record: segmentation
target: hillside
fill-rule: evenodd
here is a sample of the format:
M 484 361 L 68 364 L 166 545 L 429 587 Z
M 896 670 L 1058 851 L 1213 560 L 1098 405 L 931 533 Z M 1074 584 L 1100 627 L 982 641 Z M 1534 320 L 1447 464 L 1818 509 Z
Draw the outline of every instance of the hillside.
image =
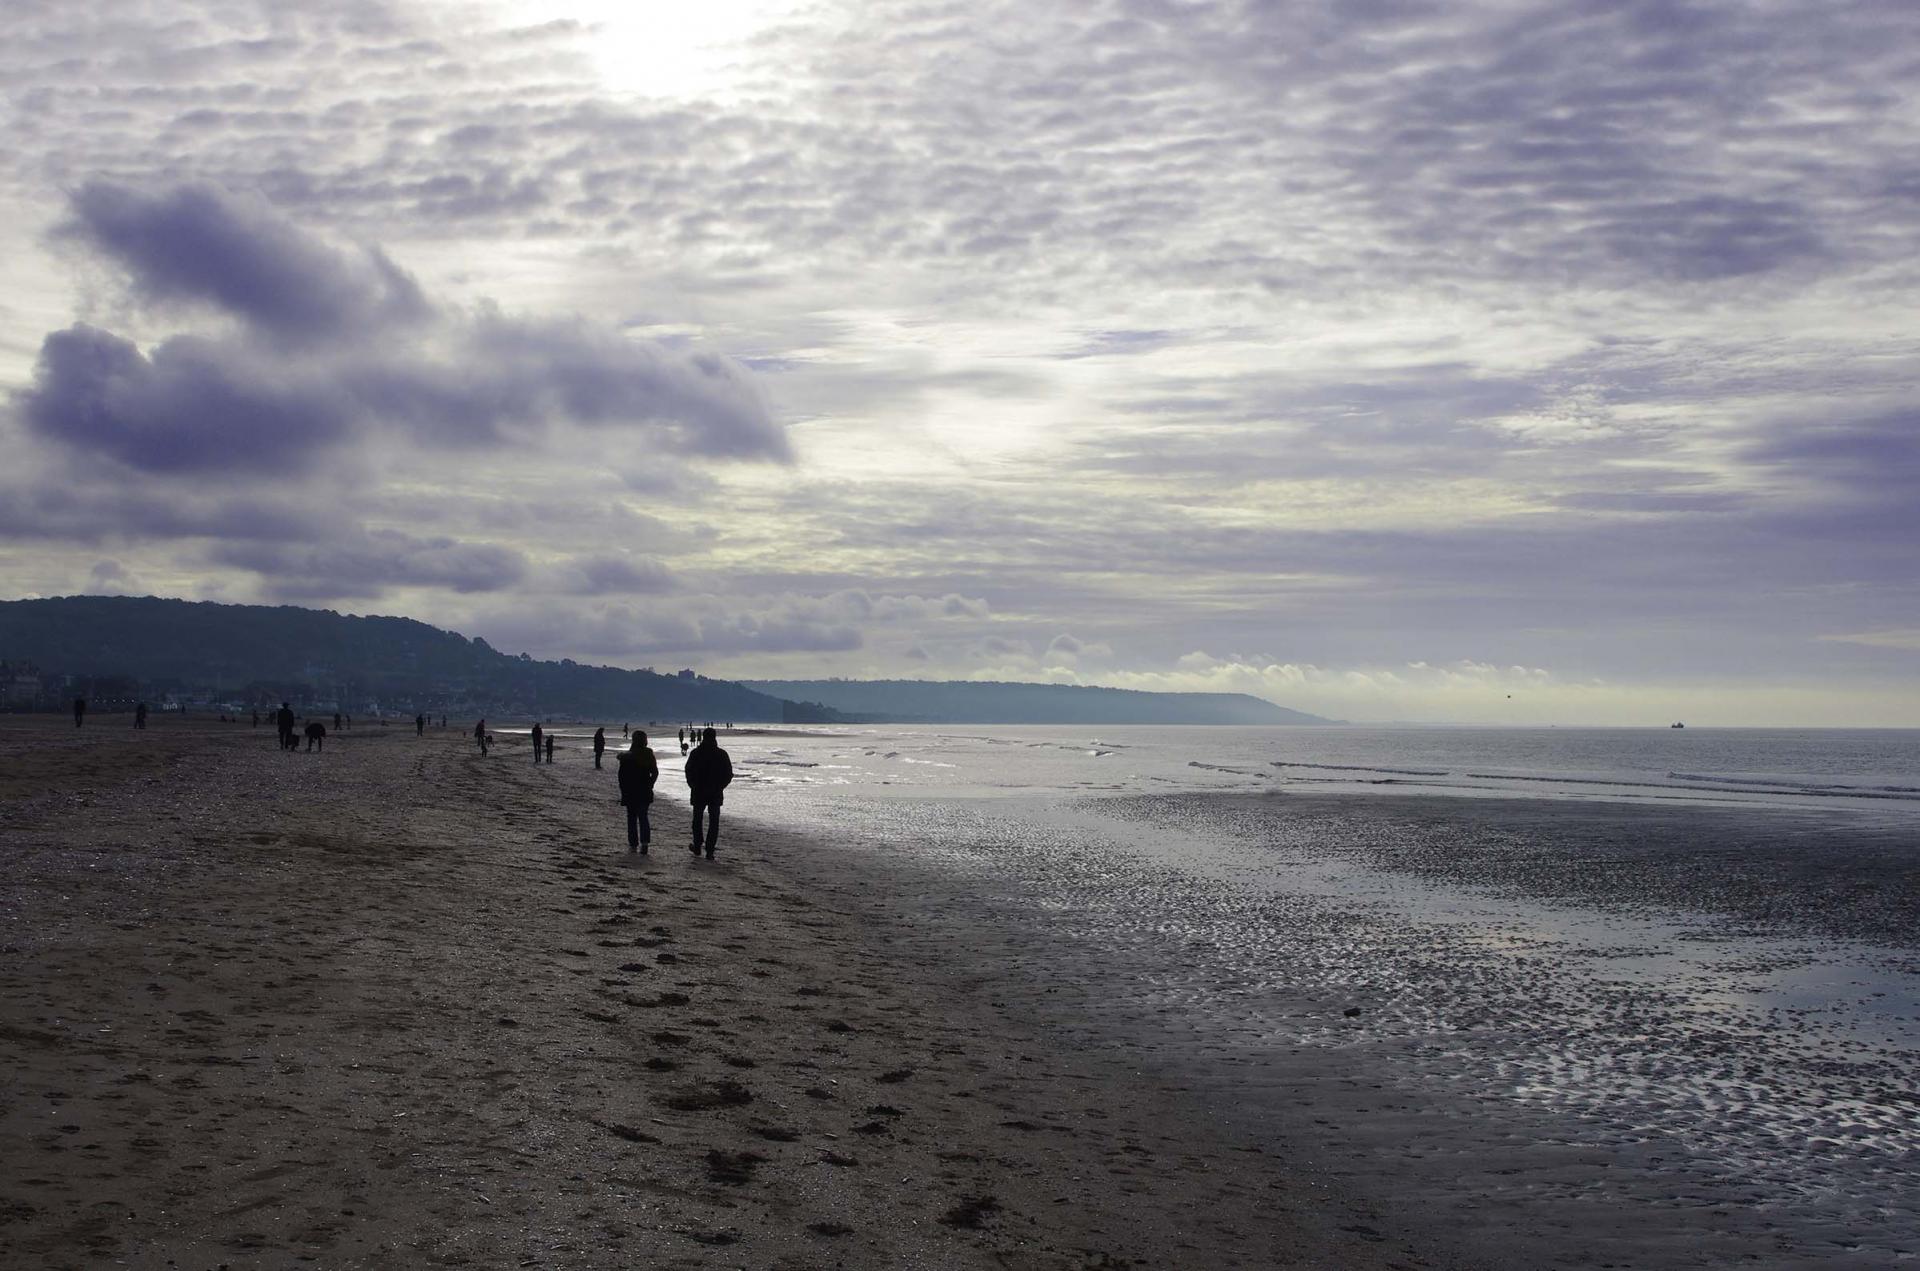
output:
M 778 722 L 825 721 L 833 717 L 727 681 L 533 659 L 499 652 L 486 643 L 407 618 L 349 615 L 290 606 L 268 607 L 151 598 L 78 596 L 0 603 L 0 658 L 34 662 L 46 672 L 87 677 L 123 677 L 163 689 L 210 690 L 221 699 L 249 703 L 275 698 L 341 702 L 351 711 L 367 703 L 406 704 L 406 709 L 637 718 Z
M 775 695 L 818 702 L 855 719 L 878 722 L 1042 724 L 1160 724 L 1319 725 L 1337 722 L 1279 706 L 1251 695 L 1223 693 L 1165 693 L 1043 683 L 899 680 L 859 681 L 829 679 L 741 681 L 748 686 Z

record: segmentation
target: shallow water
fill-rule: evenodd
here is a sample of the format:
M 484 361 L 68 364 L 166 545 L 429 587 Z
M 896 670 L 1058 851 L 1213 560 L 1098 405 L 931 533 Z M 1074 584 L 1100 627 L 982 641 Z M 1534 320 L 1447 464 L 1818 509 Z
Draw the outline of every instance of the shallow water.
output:
M 729 800 L 737 815 L 810 825 L 842 850 L 884 857 L 928 924 L 976 933 L 983 971 L 1003 980 L 1006 994 L 1093 1044 L 1133 1046 L 1197 1080 L 1215 1080 L 1240 1113 L 1286 1114 L 1304 1081 L 1378 1087 L 1405 1104 L 1339 1103 L 1341 1132 L 1323 1147 L 1330 1168 L 1398 1191 L 1439 1220 L 1469 1204 L 1491 1242 L 1534 1228 L 1543 1265 L 1565 1250 L 1543 1213 L 1627 1266 L 1689 1266 L 1757 1256 L 1769 1265 L 1887 1265 L 1920 1256 L 1920 956 L 1919 738 L 1905 733 L 1169 729 L 1018 729 L 840 731 L 726 738 L 741 778 Z

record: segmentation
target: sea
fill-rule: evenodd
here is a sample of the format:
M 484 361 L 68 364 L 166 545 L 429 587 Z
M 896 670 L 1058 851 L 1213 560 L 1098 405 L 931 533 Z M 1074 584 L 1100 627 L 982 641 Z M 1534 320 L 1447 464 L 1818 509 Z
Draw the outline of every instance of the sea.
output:
M 903 950 L 963 961 L 954 974 L 1081 1047 L 1176 1073 L 1185 1092 L 1257 1142 L 1289 1143 L 1334 1186 L 1394 1199 L 1383 1219 L 1443 1230 L 1483 1265 L 1668 1267 L 1920 1265 L 1920 730 L 876 726 L 732 731 L 723 737 L 738 774 L 727 808 L 748 853 L 756 823 L 803 829 L 835 865 L 873 879 L 866 903 Z M 679 787 L 672 728 L 653 736 L 667 790 Z M 582 747 L 591 730 L 561 729 L 561 747 Z M 804 882 L 808 862 L 783 863 Z

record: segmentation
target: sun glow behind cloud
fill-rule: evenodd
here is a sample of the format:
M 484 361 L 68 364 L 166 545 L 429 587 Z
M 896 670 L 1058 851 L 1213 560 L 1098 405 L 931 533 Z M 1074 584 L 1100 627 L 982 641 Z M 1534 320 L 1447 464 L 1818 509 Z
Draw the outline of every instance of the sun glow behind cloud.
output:
M 700 0 L 696 3 L 618 0 L 511 0 L 501 8 L 505 19 L 515 24 L 534 25 L 562 20 L 575 20 L 590 30 L 584 47 L 605 86 L 614 93 L 656 98 L 725 97 L 741 76 L 746 42 L 793 7 L 778 0 Z

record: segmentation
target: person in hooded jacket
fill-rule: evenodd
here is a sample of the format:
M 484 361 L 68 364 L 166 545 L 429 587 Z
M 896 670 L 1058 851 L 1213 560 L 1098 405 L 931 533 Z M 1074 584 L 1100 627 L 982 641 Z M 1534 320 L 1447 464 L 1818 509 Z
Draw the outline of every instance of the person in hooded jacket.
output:
M 699 744 L 693 748 L 686 761 L 685 772 L 693 807 L 691 851 L 698 856 L 703 850 L 707 859 L 714 859 L 724 789 L 734 778 L 729 754 L 717 745 L 717 734 L 713 728 L 706 728 L 700 735 Z M 701 824 L 703 808 L 706 814 L 707 828 L 703 843 Z
M 649 810 L 659 772 L 655 754 L 645 743 L 647 738 L 643 732 L 633 732 L 629 750 L 616 753 L 620 802 L 626 806 L 629 851 L 647 855 L 650 838 Z

